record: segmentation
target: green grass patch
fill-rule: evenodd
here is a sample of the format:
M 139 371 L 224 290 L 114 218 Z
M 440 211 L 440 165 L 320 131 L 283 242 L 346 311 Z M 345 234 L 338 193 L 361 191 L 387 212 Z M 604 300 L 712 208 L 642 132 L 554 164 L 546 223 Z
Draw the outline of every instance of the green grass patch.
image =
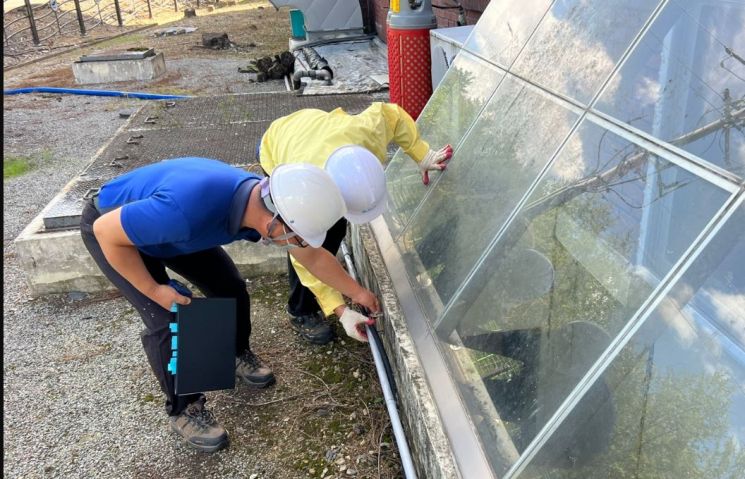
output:
M 52 152 L 50 149 L 46 149 L 38 153 L 31 156 L 21 155 L 4 155 L 3 162 L 3 175 L 4 179 L 14 178 L 25 174 L 32 170 L 37 168 L 50 161 L 52 157 Z
M 28 157 L 4 157 L 3 172 L 4 180 L 22 175 L 33 169 L 33 167 Z

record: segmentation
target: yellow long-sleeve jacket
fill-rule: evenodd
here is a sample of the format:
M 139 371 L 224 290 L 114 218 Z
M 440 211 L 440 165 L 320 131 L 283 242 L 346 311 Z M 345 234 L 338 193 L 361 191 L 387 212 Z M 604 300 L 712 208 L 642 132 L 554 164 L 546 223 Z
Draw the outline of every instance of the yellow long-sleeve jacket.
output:
M 352 144 L 362 146 L 369 150 L 382 162 L 386 162 L 388 145 L 392 140 L 419 164 L 429 150 L 429 145 L 420 138 L 415 122 L 402 108 L 394 104 L 376 102 L 358 115 L 350 115 L 340 108 L 329 112 L 313 109 L 304 109 L 275 120 L 266 131 L 260 144 L 260 163 L 266 173 L 270 174 L 277 165 L 292 163 L 309 163 L 323 168 L 330 154 L 339 147 Z M 342 295 L 316 278 L 292 257 L 292 263 L 302 284 L 313 292 L 324 314 L 328 316 L 338 307 L 345 304 Z

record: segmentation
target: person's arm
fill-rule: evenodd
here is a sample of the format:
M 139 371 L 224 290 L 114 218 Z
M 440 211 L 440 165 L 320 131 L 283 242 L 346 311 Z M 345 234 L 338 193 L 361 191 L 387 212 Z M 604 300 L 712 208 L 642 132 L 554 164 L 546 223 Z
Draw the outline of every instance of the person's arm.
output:
M 332 254 L 323 248 L 293 248 L 289 253 L 312 274 L 322 282 L 350 298 L 353 302 L 365 307 L 371 312 L 380 312 L 378 299 L 372 292 L 364 288 L 350 276 L 346 272 Z
M 341 293 L 335 289 L 325 284 L 312 274 L 295 258 L 291 256 L 291 263 L 301 283 L 313 293 L 324 315 L 327 316 L 331 315 L 332 313 L 343 312 L 341 308 L 345 307 L 345 302 Z
M 158 284 L 148 271 L 137 249 L 124 231 L 121 220 L 121 208 L 118 208 L 99 217 L 93 224 L 93 231 L 106 259 L 114 269 L 140 292 L 165 309 L 170 309 L 173 303 L 184 304 L 190 304 L 190 299 L 177 293 L 174 289 L 167 285 Z
M 312 291 L 325 316 L 329 316 L 332 312 L 336 314 L 347 334 L 354 339 L 360 341 L 364 342 L 368 340 L 365 327 L 365 324 L 374 325 L 375 321 L 351 309 L 346 305 L 342 296 L 339 292 L 322 282 L 314 276 L 295 258 L 290 257 L 292 264 L 302 284 Z
M 402 148 L 417 164 L 422 173 L 422 181 L 425 186 L 429 184 L 429 171 L 444 171 L 452 156 L 453 152 L 451 145 L 447 145 L 438 150 L 431 149 L 428 143 L 421 139 L 415 122 L 406 111 L 398 105 L 389 103 L 382 103 L 380 107 L 382 115 L 386 123 L 386 130 L 389 136 L 388 143 L 392 140 Z

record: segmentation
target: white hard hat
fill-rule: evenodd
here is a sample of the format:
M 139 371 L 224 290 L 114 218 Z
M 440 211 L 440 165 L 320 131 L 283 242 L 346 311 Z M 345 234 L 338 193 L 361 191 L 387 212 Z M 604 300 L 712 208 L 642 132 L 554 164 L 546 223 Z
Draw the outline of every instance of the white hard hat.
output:
M 283 221 L 299 236 L 312 247 L 316 248 L 322 246 L 327 232 L 347 211 L 341 194 L 329 174 L 317 166 L 299 163 L 280 165 L 274 169 L 269 179 L 269 192 L 272 202 Z
M 387 202 L 387 191 L 384 170 L 378 158 L 371 152 L 365 148 L 355 145 L 348 145 L 339 148 L 330 155 L 325 165 L 325 169 L 333 179 L 340 191 L 346 205 L 347 211 L 345 217 L 352 223 L 358 224 L 367 223 L 379 216 L 385 210 Z

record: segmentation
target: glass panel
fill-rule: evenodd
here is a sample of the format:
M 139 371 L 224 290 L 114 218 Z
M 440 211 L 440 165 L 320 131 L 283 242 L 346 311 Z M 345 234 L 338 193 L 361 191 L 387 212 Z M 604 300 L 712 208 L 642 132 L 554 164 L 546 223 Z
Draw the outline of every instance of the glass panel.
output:
M 450 143 L 455 147 L 493 93 L 504 74 L 490 65 L 465 52 L 461 52 L 457 56 L 419 118 L 418 125 L 421 137 L 435 149 Z M 397 237 L 408 222 L 416 207 L 427 191 L 422 183 L 420 171 L 415 163 L 400 148 L 386 169 L 389 197 L 389 205 L 385 217 L 393 238 Z M 434 173 L 429 175 L 433 185 L 439 173 Z M 457 152 L 451 162 L 459 162 L 459 156 Z
M 671 1 L 635 50 L 598 103 L 597 108 L 648 133 L 678 146 L 706 160 L 745 177 L 745 21 L 745 2 L 707 1 Z
M 593 477 L 646 478 L 674 477 L 685 478 L 742 478 L 745 470 L 745 207 L 740 210 L 719 233 L 596 383 L 574 409 L 520 477 L 581 478 Z
M 609 75 L 622 54 L 628 47 L 657 5 L 658 1 L 640 0 L 557 0 L 540 25 L 534 36 L 517 59 L 511 70 L 543 85 L 585 103 L 589 101 Z
M 494 1 L 490 2 L 465 44 L 464 48 L 500 65 L 506 69 L 510 66 L 531 35 L 551 4 L 553 0 L 525 0 L 520 2 L 504 1 Z
M 425 314 L 434 320 L 471 269 L 480 255 L 539 173 L 544 167 L 577 120 L 577 115 L 561 107 L 536 90 L 511 77 L 507 76 L 457 151 L 457 155 L 399 241 L 407 272 L 413 287 L 422 302 Z
M 489 418 L 478 425 L 484 445 L 497 469 L 503 461 L 492 435 L 495 424 L 504 425 L 515 448 L 522 452 L 614 337 L 615 337 L 729 197 L 725 191 L 587 120 L 571 138 L 552 168 L 488 255 L 435 329 L 454 370 L 465 377 L 460 391 L 473 417 Z M 700 204 L 686 215 L 676 215 L 680 205 Z M 656 261 L 661 255 L 668 261 Z

